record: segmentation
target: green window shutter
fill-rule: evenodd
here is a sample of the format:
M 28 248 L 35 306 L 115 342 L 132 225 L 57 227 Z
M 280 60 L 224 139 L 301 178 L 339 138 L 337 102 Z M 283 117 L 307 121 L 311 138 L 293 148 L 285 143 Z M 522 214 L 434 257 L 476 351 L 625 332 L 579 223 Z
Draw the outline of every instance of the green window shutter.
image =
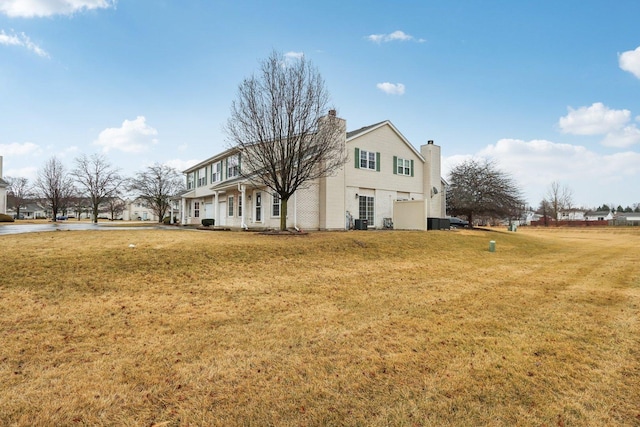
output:
M 397 174 L 397 156 L 393 156 L 393 174 Z
M 358 169 L 359 169 L 360 162 L 359 159 L 360 155 L 360 151 L 359 148 L 356 147 L 355 150 L 355 168 Z
M 222 180 L 225 180 L 227 177 L 227 159 L 224 159 L 222 174 Z
M 410 166 L 411 176 L 412 178 L 414 175 L 414 160 L 411 160 Z
M 378 152 L 376 152 L 376 171 L 379 172 L 380 172 L 380 153 Z
M 241 170 L 241 155 L 239 152 L 238 157 L 238 174 L 240 174 Z

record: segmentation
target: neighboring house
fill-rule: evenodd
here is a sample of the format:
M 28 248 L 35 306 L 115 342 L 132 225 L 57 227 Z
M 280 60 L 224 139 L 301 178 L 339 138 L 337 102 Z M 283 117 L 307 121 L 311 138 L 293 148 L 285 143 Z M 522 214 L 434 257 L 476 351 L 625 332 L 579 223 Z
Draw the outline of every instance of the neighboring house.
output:
M 20 209 L 20 213 L 21 219 L 35 219 L 46 218 L 46 211 L 44 207 L 40 203 L 36 201 L 26 201 Z M 7 213 L 14 217 L 17 215 L 17 211 L 14 207 L 10 209 L 7 209 Z
M 586 211 L 583 209 L 569 209 L 558 212 L 558 220 L 563 221 L 585 221 L 585 215 Z
M 158 218 L 152 210 L 153 209 L 149 208 L 143 200 L 137 198 L 135 199 L 125 199 L 125 206 L 121 216 L 123 220 L 128 221 L 149 221 L 158 222 Z
M 636 226 L 640 225 L 640 213 L 632 212 L 625 212 L 618 215 L 615 220 L 617 225 L 631 225 Z
M 0 214 L 7 214 L 7 201 L 8 183 L 3 178 L 2 165 L 3 167 L 3 158 L 4 157 L 0 156 Z
M 587 211 L 584 215 L 584 220 L 589 221 L 604 221 L 611 220 L 614 218 L 612 212 L 608 211 Z
M 445 186 L 441 177 L 440 148 L 431 141 L 417 150 L 395 127 L 389 120 L 342 134 L 347 156 L 346 164 L 330 176 L 313 181 L 298 189 L 289 200 L 287 227 L 309 230 L 334 230 L 352 228 L 357 220 L 368 227 L 385 228 L 396 222 L 395 228 L 427 229 L 427 218 L 445 218 Z M 216 226 L 252 229 L 279 228 L 280 219 L 280 199 L 267 188 L 254 185 L 240 174 L 242 166 L 242 153 L 232 148 L 211 157 L 186 170 L 187 192 L 182 195 L 182 224 L 201 224 L 202 219 L 214 219 Z
M 146 221 L 159 222 L 159 218 L 151 208 L 147 206 L 146 202 L 139 198 L 127 199 L 124 202 L 124 209 L 120 216 L 116 218 L 128 221 Z M 170 207 L 167 211 L 165 215 L 179 220 L 180 217 L 180 212 L 179 208 L 180 204 L 180 198 L 172 198 L 170 201 Z

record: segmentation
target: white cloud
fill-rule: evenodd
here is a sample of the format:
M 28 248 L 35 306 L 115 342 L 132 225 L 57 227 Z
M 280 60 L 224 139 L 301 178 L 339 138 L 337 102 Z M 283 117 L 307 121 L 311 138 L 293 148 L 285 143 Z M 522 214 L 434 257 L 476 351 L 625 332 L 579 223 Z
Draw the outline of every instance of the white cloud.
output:
M 83 10 L 102 9 L 113 7 L 116 5 L 116 0 L 0 0 L 0 13 L 3 13 L 10 17 L 23 17 L 27 18 L 38 17 L 45 17 L 55 15 L 69 15 Z
M 470 158 L 489 158 L 495 160 L 499 168 L 511 174 L 524 191 L 526 200 L 533 205 L 537 205 L 544 196 L 551 182 L 556 181 L 568 186 L 574 193 L 574 204 L 579 205 L 592 206 L 613 201 L 625 205 L 640 201 L 640 192 L 625 184 L 640 179 L 640 153 L 634 152 L 617 153 L 612 155 L 603 155 L 590 150 L 583 146 L 557 143 L 546 140 L 537 140 L 525 141 L 517 139 L 501 139 L 495 144 L 489 145 L 472 156 L 454 156 L 443 159 L 443 177 L 447 176 L 452 167 Z
M 568 106 L 569 113 L 565 116 L 560 118 L 558 124 L 563 133 L 579 135 L 606 135 L 601 143 L 606 146 L 619 148 L 628 147 L 634 144 L 640 143 L 640 129 L 638 129 L 636 124 L 628 124 L 631 119 L 631 112 L 625 109 L 621 110 L 614 110 L 607 107 L 601 103 L 595 103 L 588 107 L 581 107 L 576 110 Z
M 42 57 L 49 58 L 49 54 L 47 52 L 31 41 L 29 37 L 24 33 L 17 33 L 7 34 L 4 30 L 0 30 L 0 45 L 14 46 L 23 47 L 33 52 Z
M 425 42 L 425 40 L 420 38 L 421 39 L 416 39 L 416 38 L 399 30 L 398 30 L 388 34 L 374 34 L 367 36 L 367 39 L 373 42 L 377 43 L 397 41 L 415 41 L 421 43 Z
M 610 147 L 625 148 L 640 143 L 640 131 L 635 124 L 624 127 L 623 129 L 608 133 L 605 138 L 602 142 L 603 145 Z
M 569 112 L 566 116 L 560 118 L 558 123 L 561 130 L 564 133 L 580 135 L 594 135 L 603 134 L 620 129 L 630 120 L 631 114 L 629 110 L 614 110 L 610 109 L 598 101 L 589 107 L 581 107 L 576 110 L 571 107 L 567 107 Z
M 195 159 L 190 160 L 172 159 L 165 162 L 163 163 L 166 165 L 176 169 L 177 170 L 181 172 L 197 164 L 203 160 L 193 160 Z
M 35 179 L 37 176 L 38 167 L 34 166 L 28 166 L 30 167 L 18 168 L 14 168 L 8 169 L 3 172 L 5 178 L 9 176 L 12 177 L 24 177 L 30 179 Z
M 304 57 L 304 53 L 302 52 L 296 52 L 290 51 L 292 52 L 288 52 L 284 55 L 286 59 L 300 59 Z
M 36 144 L 29 142 L 19 143 L 0 144 L 0 155 L 7 156 L 23 156 L 33 154 L 38 154 L 41 152 L 41 148 Z
M 622 70 L 632 73 L 636 77 L 640 79 L 640 47 L 638 47 L 634 50 L 626 51 L 619 55 L 619 65 Z
M 376 86 L 378 89 L 388 94 L 395 95 L 403 95 L 405 92 L 405 85 L 401 83 L 399 83 L 395 84 L 387 82 L 383 82 L 385 83 L 378 83 Z
M 145 151 L 151 146 L 157 144 L 158 141 L 156 137 L 158 133 L 156 129 L 146 124 L 146 120 L 144 116 L 139 116 L 134 120 L 125 120 L 120 128 L 107 128 L 100 133 L 98 139 L 94 141 L 94 145 L 102 146 L 105 153 L 111 150 L 117 150 L 129 153 L 137 153 Z

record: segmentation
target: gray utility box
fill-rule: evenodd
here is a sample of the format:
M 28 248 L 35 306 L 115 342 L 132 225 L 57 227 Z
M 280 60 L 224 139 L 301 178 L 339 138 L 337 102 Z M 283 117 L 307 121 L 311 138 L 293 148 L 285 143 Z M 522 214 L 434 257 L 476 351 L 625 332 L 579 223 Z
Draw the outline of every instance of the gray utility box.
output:
M 367 230 L 368 228 L 368 220 L 366 219 L 356 219 L 355 222 L 355 227 L 353 227 L 357 230 Z

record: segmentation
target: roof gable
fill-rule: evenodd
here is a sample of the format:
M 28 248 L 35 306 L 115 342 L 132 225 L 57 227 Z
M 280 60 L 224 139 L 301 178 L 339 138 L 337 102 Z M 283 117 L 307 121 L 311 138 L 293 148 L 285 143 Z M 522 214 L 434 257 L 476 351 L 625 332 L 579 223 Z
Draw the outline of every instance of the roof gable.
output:
M 365 135 L 373 132 L 381 128 L 386 126 L 390 128 L 398 137 L 422 162 L 426 162 L 424 158 L 421 154 L 400 132 L 389 120 L 385 120 L 385 121 L 363 127 L 354 131 L 347 132 L 346 138 L 346 142 L 348 143 L 356 139 Z

